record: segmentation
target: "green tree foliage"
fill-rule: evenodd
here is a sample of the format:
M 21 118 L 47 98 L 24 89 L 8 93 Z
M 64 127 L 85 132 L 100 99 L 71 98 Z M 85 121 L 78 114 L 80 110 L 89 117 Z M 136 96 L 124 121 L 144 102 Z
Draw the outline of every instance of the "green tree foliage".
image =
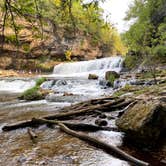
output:
M 135 52 L 135 54 L 140 55 L 162 58 L 166 58 L 166 6 L 166 1 L 164 0 L 135 0 L 133 4 L 131 5 L 126 17 L 126 20 L 130 20 L 134 21 L 130 28 L 123 36 L 123 38 L 129 49 L 131 51 Z
M 105 22 L 102 17 L 103 11 L 99 6 L 99 1 L 105 1 L 103 0 L 93 0 L 89 1 L 79 0 L 16 0 L 4 0 L 0 2 L 0 12 L 2 15 L 2 36 L 5 37 L 4 32 L 6 27 L 10 27 L 14 30 L 17 41 L 19 42 L 19 32 L 20 28 L 17 20 L 21 18 L 27 21 L 32 24 L 32 31 L 38 31 L 39 35 L 43 40 L 44 36 L 44 27 L 50 26 L 47 24 L 50 23 L 55 26 L 54 27 L 55 36 L 58 37 L 58 29 L 61 29 L 64 33 L 68 34 L 72 37 L 79 33 L 86 35 L 84 36 L 89 36 L 93 43 L 94 43 L 107 51 L 114 50 L 120 54 L 124 54 L 126 50 L 125 50 L 120 38 L 120 37 L 115 29 L 111 24 Z

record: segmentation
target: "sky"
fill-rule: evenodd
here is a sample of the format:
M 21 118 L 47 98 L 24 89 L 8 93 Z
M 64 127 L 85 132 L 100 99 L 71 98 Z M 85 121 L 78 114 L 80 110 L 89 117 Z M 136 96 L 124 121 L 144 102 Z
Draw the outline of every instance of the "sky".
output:
M 103 4 L 101 4 L 101 6 L 104 10 L 104 18 L 106 18 L 106 15 L 111 14 L 108 18 L 109 19 L 111 23 L 113 23 L 116 28 L 117 28 L 119 33 L 126 32 L 124 31 L 128 30 L 130 24 L 123 20 L 124 16 L 125 17 L 127 9 L 128 11 L 129 4 L 131 4 L 133 0 L 105 0 L 107 1 Z

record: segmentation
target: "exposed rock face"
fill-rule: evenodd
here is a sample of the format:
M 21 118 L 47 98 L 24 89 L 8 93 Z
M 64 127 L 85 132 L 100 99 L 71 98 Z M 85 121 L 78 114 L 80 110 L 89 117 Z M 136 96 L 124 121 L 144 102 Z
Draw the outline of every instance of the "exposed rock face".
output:
M 124 113 L 116 122 L 116 123 L 120 130 L 126 133 L 127 138 L 133 142 L 134 143 L 140 146 L 154 146 L 159 143 L 157 142 L 162 134 L 166 131 L 166 105 L 158 100 L 145 101 L 141 100 L 131 108 Z

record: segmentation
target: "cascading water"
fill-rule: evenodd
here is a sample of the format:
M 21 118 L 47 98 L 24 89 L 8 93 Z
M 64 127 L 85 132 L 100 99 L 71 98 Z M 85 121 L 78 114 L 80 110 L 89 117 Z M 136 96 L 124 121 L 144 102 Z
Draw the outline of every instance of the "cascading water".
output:
M 12 93 L 21 92 L 35 85 L 35 79 L 27 78 L 26 79 L 22 78 L 2 78 L 0 82 L 0 137 L 5 139 L 1 139 L 0 164 L 4 163 L 7 165 L 16 165 L 19 163 L 22 165 L 30 165 L 34 160 L 34 165 L 40 165 L 44 163 L 47 165 L 68 165 L 69 162 L 73 163 L 80 163 L 80 165 L 84 165 L 129 166 L 127 162 L 117 159 L 89 146 L 80 141 L 75 142 L 75 138 L 74 140 L 59 132 L 42 127 L 37 129 L 39 132 L 43 133 L 42 142 L 42 146 L 38 145 L 33 148 L 29 143 L 29 138 L 23 136 L 27 134 L 27 130 L 17 130 L 14 135 L 12 132 L 6 133 L 2 132 L 1 128 L 7 123 L 16 122 L 23 120 L 31 119 L 33 117 L 40 117 L 48 114 L 47 112 L 55 111 L 59 108 L 78 102 L 98 97 L 102 95 L 110 95 L 112 88 L 105 89 L 105 87 L 99 83 L 99 80 L 91 80 L 85 79 L 90 74 L 95 74 L 102 78 L 106 71 L 113 70 L 117 72 L 121 71 L 122 57 L 111 57 L 107 58 L 81 62 L 65 63 L 55 66 L 53 73 L 55 77 L 48 81 L 45 82 L 40 86 L 44 89 L 53 89 L 52 93 L 46 97 L 46 100 L 28 102 L 16 100 L 18 93 L 13 97 Z M 121 132 L 107 131 L 100 131 L 96 132 L 87 133 L 91 136 L 100 139 L 105 142 L 117 146 L 121 145 L 123 136 Z M 73 123 L 78 123 L 78 121 L 82 123 L 94 123 L 97 117 L 87 116 L 86 118 L 73 121 Z M 115 119 L 119 112 L 114 112 L 109 116 L 113 118 L 108 121 L 109 125 L 115 127 Z M 48 153 L 52 154 L 52 148 L 55 144 L 55 136 L 56 138 L 56 148 L 60 148 L 54 156 L 49 157 Z M 20 147 L 26 152 L 26 156 L 17 148 Z M 42 149 L 43 155 L 38 159 L 38 154 Z
M 35 81 L 33 80 L 23 80 L 19 79 L 21 80 L 17 79 L 3 79 L 5 80 L 0 80 L 0 91 L 6 91 L 19 93 L 24 91 L 34 86 L 35 85 Z
M 106 72 L 107 71 L 113 71 L 120 72 L 120 71 L 122 67 L 123 58 L 119 56 L 115 56 L 117 57 L 113 57 L 98 59 L 94 60 L 77 62 L 63 63 L 60 64 L 55 66 L 54 69 L 53 74 L 49 76 L 52 77 L 56 80 L 52 81 L 47 81 L 40 86 L 44 89 L 51 89 L 57 93 L 57 92 L 61 94 L 62 95 L 65 93 L 76 95 L 77 99 L 81 96 L 80 100 L 88 100 L 89 98 L 93 98 L 98 97 L 102 95 L 107 95 L 111 93 L 112 92 L 112 88 L 110 88 L 106 87 L 106 84 L 104 85 L 101 84 L 102 80 L 105 82 L 107 82 L 103 79 Z M 60 95 L 55 94 L 56 95 L 52 96 L 51 95 L 51 101 L 53 97 L 53 101 L 62 100 L 67 100 L 71 101 L 72 96 L 66 97 L 63 96 L 61 100 Z M 99 76 L 99 80 L 89 80 L 87 79 L 89 74 L 95 74 Z M 46 98 L 49 100 L 50 98 Z
M 119 56 L 115 56 L 117 57 L 113 57 L 98 59 L 94 60 L 77 62 L 63 63 L 60 64 L 55 66 L 54 68 L 53 75 L 51 76 L 60 77 L 82 77 L 87 78 L 89 74 L 95 74 L 99 76 L 100 77 L 104 76 L 105 72 L 109 70 L 113 71 L 120 72 L 122 65 L 123 58 Z

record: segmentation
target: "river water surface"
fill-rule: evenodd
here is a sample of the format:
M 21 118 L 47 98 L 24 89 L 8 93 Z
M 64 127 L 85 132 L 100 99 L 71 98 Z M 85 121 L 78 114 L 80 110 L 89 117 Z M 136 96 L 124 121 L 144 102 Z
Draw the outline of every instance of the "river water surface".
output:
M 9 132 L 4 132 L 1 130 L 4 125 L 30 119 L 34 117 L 40 117 L 44 115 L 52 114 L 60 110 L 59 108 L 67 106 L 85 100 L 107 95 L 113 93 L 111 88 L 106 88 L 98 82 L 100 80 L 87 80 L 87 73 L 98 74 L 102 80 L 104 71 L 112 69 L 120 70 L 121 64 L 121 58 L 117 58 L 112 58 L 87 62 L 67 64 L 62 64 L 56 67 L 53 74 L 47 77 L 54 77 L 57 82 L 53 85 L 51 81 L 45 82 L 41 87 L 47 89 L 52 89 L 55 93 L 48 96 L 47 100 L 34 101 L 30 102 L 18 100 L 17 98 L 20 94 L 20 93 L 29 88 L 34 86 L 36 78 L 1 78 L 0 83 L 0 158 L 0 166 L 7 166 L 23 165 L 28 166 L 42 165 L 57 166 L 102 166 L 129 166 L 127 162 L 110 155 L 101 150 L 90 145 L 78 139 L 61 132 L 58 127 L 50 128 L 44 125 L 34 129 L 34 130 L 38 137 L 35 142 L 32 142 L 27 132 L 27 128 L 14 130 Z M 99 132 L 85 133 L 91 136 L 95 137 L 113 145 L 118 146 L 122 145 L 123 133 L 111 131 L 97 131 Z M 98 117 L 88 116 L 85 118 L 79 117 L 72 121 L 76 123 L 79 122 L 94 124 L 94 120 Z M 115 127 L 115 119 L 113 118 L 107 122 L 109 126 Z M 117 112 L 107 115 L 115 118 L 117 116 Z M 64 95 L 65 92 L 69 95 Z

